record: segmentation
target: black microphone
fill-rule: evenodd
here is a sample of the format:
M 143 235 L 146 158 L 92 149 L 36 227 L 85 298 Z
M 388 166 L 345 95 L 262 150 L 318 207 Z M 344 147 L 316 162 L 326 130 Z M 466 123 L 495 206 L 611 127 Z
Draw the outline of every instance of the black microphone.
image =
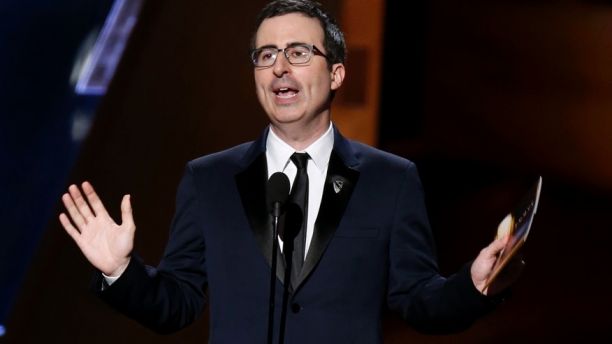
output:
M 285 219 L 284 224 L 279 227 L 278 232 L 279 236 L 284 243 L 290 242 L 292 243 L 294 239 L 297 235 L 299 231 L 302 227 L 303 218 L 304 218 L 301 208 L 297 204 L 293 202 L 288 202 L 283 208 L 285 215 Z
M 266 200 L 269 211 L 273 217 L 272 230 L 272 256 L 271 266 L 269 302 L 268 333 L 267 343 L 272 344 L 273 340 L 274 311 L 275 309 L 275 292 L 276 278 L 277 260 L 278 242 L 277 238 L 279 217 L 281 216 L 285 204 L 289 196 L 290 184 L 288 177 L 283 172 L 276 172 L 269 178 L 266 193 Z
M 266 196 L 268 208 L 271 214 L 276 218 L 280 216 L 282 212 L 282 208 L 289 196 L 290 184 L 288 177 L 284 173 L 280 172 L 276 172 L 269 178 L 267 188 L 267 192 Z

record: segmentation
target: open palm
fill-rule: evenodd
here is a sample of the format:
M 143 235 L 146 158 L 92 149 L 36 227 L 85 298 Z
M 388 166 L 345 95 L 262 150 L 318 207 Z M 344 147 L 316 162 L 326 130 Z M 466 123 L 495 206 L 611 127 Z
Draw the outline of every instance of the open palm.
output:
M 72 237 L 82 252 L 92 265 L 108 276 L 119 276 L 128 265 L 133 247 L 135 228 L 129 194 L 124 196 L 121 203 L 122 224 L 118 225 L 110 216 L 90 183 L 84 182 L 82 187 L 85 198 L 76 185 L 70 185 L 68 193 L 63 194 L 62 199 L 70 218 L 64 213 L 60 214 L 59 219 L 66 232 Z

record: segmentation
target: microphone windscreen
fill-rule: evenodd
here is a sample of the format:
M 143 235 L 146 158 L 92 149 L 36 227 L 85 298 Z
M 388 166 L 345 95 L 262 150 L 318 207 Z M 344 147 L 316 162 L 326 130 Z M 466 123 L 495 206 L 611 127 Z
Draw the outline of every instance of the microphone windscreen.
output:
M 282 206 L 286 202 L 289 196 L 290 184 L 288 177 L 284 173 L 280 172 L 276 172 L 268 179 L 266 198 L 269 209 L 273 209 L 275 203 L 279 202 Z

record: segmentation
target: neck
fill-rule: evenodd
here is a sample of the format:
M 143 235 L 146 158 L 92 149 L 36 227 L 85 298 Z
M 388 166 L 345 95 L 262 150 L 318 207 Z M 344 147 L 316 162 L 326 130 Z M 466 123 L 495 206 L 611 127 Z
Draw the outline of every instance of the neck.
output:
M 295 123 L 281 124 L 271 124 L 271 128 L 278 137 L 297 151 L 302 151 L 322 136 L 328 129 L 330 124 L 330 120 L 326 120 L 311 126 L 305 126 L 302 124 Z

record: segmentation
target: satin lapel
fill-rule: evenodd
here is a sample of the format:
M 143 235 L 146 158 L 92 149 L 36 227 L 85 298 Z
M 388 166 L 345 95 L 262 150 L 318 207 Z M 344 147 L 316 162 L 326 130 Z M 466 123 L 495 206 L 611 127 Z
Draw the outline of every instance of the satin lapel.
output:
M 343 152 L 334 150 L 331 155 L 324 187 L 321 205 L 319 210 L 311 243 L 303 267 L 302 272 L 294 289 L 296 292 L 314 269 L 320 260 L 340 222 L 359 176 L 359 172 L 347 166 L 340 156 Z M 336 143 L 340 137 L 336 136 Z M 342 143 L 345 143 L 341 137 Z
M 261 252 L 270 266 L 272 261 L 272 217 L 269 213 L 266 206 L 267 165 L 266 162 L 265 151 L 259 149 L 259 153 L 255 152 L 249 152 L 256 155 L 246 169 L 236 175 L 235 178 L 245 212 L 248 218 L 249 223 Z M 277 259 L 278 264 L 276 273 L 277 277 L 280 281 L 284 281 L 284 263 L 281 255 L 279 252 Z M 258 143 L 253 144 L 256 148 Z

